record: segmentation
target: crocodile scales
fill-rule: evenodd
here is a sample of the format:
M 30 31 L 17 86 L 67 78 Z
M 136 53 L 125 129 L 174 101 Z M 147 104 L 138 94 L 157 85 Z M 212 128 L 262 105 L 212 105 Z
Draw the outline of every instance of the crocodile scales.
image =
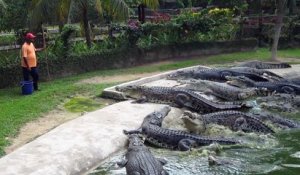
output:
M 193 79 L 197 79 L 208 80 L 212 81 L 225 82 L 226 80 L 225 76 L 245 76 L 255 81 L 267 81 L 269 80 L 257 74 L 248 72 L 244 72 L 228 68 L 215 68 L 213 69 L 201 69 L 185 71 L 178 71 L 169 75 L 168 75 L 167 79 L 188 79 L 186 78 Z
M 254 117 L 242 112 L 238 111 L 224 111 L 218 112 L 202 115 L 196 114 L 198 113 L 193 113 L 189 111 L 185 111 L 183 114 L 183 120 L 187 127 L 191 126 L 194 128 L 189 128 L 187 129 L 193 130 L 198 128 L 200 126 L 193 126 L 193 124 L 201 124 L 205 126 L 212 123 L 229 127 L 231 130 L 236 131 L 240 130 L 246 132 L 270 133 L 274 133 L 274 131 L 260 120 L 258 118 Z M 203 123 L 197 122 L 196 120 L 199 120 Z
M 270 81 L 280 81 L 284 80 L 284 78 L 272 72 L 267 70 L 254 68 L 248 67 L 231 67 L 231 69 L 237 71 L 241 72 L 250 73 L 256 74 L 265 78 L 269 80 Z
M 139 136 L 134 134 L 128 136 L 129 142 L 129 144 L 126 155 L 125 154 L 125 159 L 120 162 L 116 163 L 121 167 L 126 167 L 126 171 L 127 175 L 168 175 L 168 173 L 163 169 L 163 165 L 165 165 L 166 161 L 162 159 L 158 159 L 154 157 L 149 149 L 145 146 L 143 142 L 139 137 Z
M 167 114 L 168 109 L 163 107 L 162 112 L 156 111 L 153 113 L 151 113 L 145 117 L 142 124 L 140 129 L 128 131 L 123 130 L 125 134 L 143 134 L 145 137 L 147 142 L 156 146 L 176 150 L 187 151 L 194 147 L 198 147 L 211 144 L 215 142 L 221 144 L 236 144 L 240 142 L 236 140 L 228 138 L 220 138 L 204 137 L 199 135 L 187 133 L 187 132 L 177 130 L 173 130 L 160 127 L 163 120 Z
M 290 128 L 300 128 L 300 123 L 297 121 L 284 117 L 280 116 L 281 115 L 274 114 L 267 112 L 261 111 L 258 113 L 254 113 L 253 115 L 261 120 L 265 121 L 269 121 L 274 124 L 280 127 L 281 128 L 285 128 L 283 129 Z
M 251 87 L 262 88 L 266 88 L 271 91 L 274 91 L 278 93 L 283 93 L 300 95 L 300 86 L 289 82 L 281 82 L 283 81 L 277 82 L 256 82 L 246 77 L 236 77 L 229 76 L 225 77 L 230 81 L 227 82 L 231 85 L 233 85 L 239 87 Z
M 274 69 L 289 68 L 292 66 L 287 63 L 279 63 L 269 62 L 265 62 L 254 60 L 256 61 L 251 61 L 240 63 L 240 64 L 236 66 L 239 67 L 248 67 L 260 69 Z
M 210 112 L 223 110 L 236 109 L 253 107 L 248 104 L 241 102 L 214 102 L 206 99 L 193 91 L 181 88 L 167 87 L 161 87 L 155 86 L 151 87 L 132 85 L 124 86 L 116 87 L 117 90 L 123 92 L 127 96 L 133 98 L 138 99 L 137 102 L 147 102 L 145 101 L 156 103 L 167 104 L 172 106 L 181 107 L 185 107 L 194 111 L 205 113 Z
M 185 88 L 197 91 L 203 91 L 206 93 L 211 94 L 222 99 L 230 101 L 235 100 L 243 100 L 253 96 L 261 95 L 265 96 L 268 95 L 268 91 L 264 90 L 266 89 L 248 88 L 244 89 L 232 86 L 222 83 L 209 81 L 207 80 L 198 80 L 193 79 L 189 80 L 178 80 L 179 83 L 183 83 L 186 84 Z

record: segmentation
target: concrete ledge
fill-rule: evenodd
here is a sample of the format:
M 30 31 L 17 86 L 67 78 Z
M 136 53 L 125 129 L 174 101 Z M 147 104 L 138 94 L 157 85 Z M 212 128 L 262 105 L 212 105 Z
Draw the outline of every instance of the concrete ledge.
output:
M 148 114 L 165 105 L 151 104 L 131 104 L 130 101 L 124 101 L 94 112 L 89 113 L 82 117 L 73 120 L 62 125 L 11 153 L 0 159 L 0 175 L 18 175 L 22 174 L 27 175 L 39 175 L 43 174 L 48 175 L 53 175 L 82 174 L 95 167 L 103 160 L 108 157 L 113 153 L 122 149 L 126 143 L 126 137 L 121 130 L 126 129 L 134 129 L 139 127 L 144 117 Z

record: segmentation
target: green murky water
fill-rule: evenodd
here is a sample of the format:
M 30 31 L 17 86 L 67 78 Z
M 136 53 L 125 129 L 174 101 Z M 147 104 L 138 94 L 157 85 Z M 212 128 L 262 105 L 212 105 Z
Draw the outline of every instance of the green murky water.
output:
M 165 158 L 169 163 L 163 167 L 169 172 L 170 175 L 191 175 L 197 174 L 214 175 L 218 174 L 223 175 L 234 174 L 239 175 L 250 174 L 293 175 L 300 175 L 300 129 L 294 129 L 292 130 L 280 131 L 273 136 L 269 135 L 243 134 L 245 135 L 234 134 L 235 136 L 242 140 L 243 144 L 239 146 L 222 147 L 220 151 L 217 151 L 215 157 L 224 163 L 220 165 L 209 166 L 208 162 L 208 154 L 213 152 L 210 147 L 206 147 L 188 152 L 173 151 L 162 149 L 157 149 L 151 148 L 152 153 L 157 157 Z M 89 174 L 92 175 L 125 175 L 126 173 L 125 168 L 118 168 L 115 163 L 123 158 L 124 152 L 121 152 L 108 159 L 95 170 Z M 299 114 L 293 116 L 293 118 L 300 118 Z

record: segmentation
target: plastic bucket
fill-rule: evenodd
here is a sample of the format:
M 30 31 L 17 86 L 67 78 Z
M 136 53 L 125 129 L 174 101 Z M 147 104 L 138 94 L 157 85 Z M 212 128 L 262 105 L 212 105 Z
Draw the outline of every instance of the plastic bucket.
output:
M 21 81 L 21 87 L 23 96 L 24 95 L 28 95 L 33 93 L 33 82 L 31 81 Z

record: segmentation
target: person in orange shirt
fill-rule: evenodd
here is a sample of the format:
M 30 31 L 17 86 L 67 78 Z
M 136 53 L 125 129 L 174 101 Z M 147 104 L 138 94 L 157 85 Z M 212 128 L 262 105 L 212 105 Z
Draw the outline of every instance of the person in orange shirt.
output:
M 39 51 L 43 49 L 36 49 L 33 43 L 34 40 L 36 36 L 31 33 L 27 33 L 25 36 L 25 41 L 23 45 L 22 44 L 21 55 L 22 59 L 21 63 L 23 74 L 24 81 L 29 81 L 30 76 L 32 77 L 33 81 L 34 90 L 39 90 L 38 88 L 38 84 L 39 76 L 37 68 L 37 62 L 36 51 Z

